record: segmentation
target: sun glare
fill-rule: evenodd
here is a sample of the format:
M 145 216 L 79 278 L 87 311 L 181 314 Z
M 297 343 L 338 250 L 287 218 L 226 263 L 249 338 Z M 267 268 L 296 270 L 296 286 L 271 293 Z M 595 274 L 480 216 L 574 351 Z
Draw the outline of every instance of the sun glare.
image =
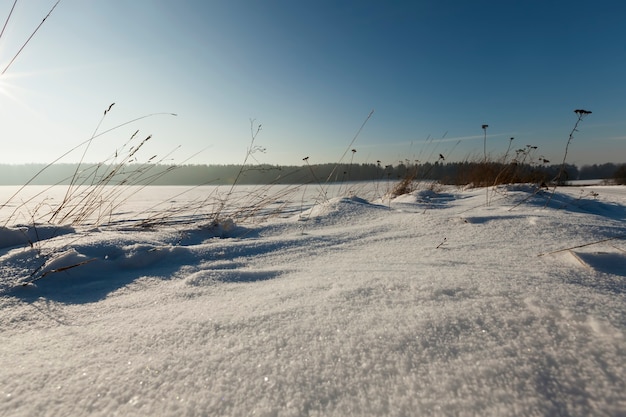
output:
M 20 102 L 18 98 L 15 93 L 18 88 L 12 81 L 19 75 L 12 74 L 10 75 L 5 74 L 0 76 L 0 100 L 5 101 L 4 99 L 7 98 L 14 102 Z
M 0 79 L 0 96 L 4 96 L 12 98 L 12 97 L 9 90 L 10 89 L 10 85 L 4 79 L 4 77 L 3 77 L 1 78 Z

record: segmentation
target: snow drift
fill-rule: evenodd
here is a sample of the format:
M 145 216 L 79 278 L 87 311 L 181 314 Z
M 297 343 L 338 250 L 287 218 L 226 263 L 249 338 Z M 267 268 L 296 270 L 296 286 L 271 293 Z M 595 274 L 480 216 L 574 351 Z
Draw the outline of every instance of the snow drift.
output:
M 409 416 L 414 415 L 549 416 L 626 416 L 626 248 L 626 187 L 561 188 L 545 208 L 547 195 L 529 193 L 529 189 L 508 187 L 490 191 L 490 205 L 485 204 L 485 189 L 467 190 L 420 191 L 388 201 L 361 190 L 358 198 L 295 199 L 283 213 L 263 223 L 232 224 L 225 232 L 206 225 L 201 218 L 150 229 L 41 226 L 38 235 L 26 226 L 8 225 L 0 231 L 0 414 L 4 416 L 113 415 Z

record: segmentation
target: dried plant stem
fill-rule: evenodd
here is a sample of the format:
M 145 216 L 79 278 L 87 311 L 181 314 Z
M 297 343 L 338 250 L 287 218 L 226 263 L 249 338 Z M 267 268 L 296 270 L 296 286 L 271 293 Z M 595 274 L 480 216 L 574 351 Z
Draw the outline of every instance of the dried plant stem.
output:
M 226 205 L 230 199 L 234 191 L 235 186 L 239 183 L 239 180 L 245 171 L 248 161 L 256 151 L 264 152 L 263 148 L 255 145 L 255 141 L 263 126 L 259 123 L 255 130 L 254 126 L 256 121 L 252 118 L 250 121 L 250 129 L 251 139 L 250 144 L 243 161 L 235 178 L 225 197 L 221 199 L 220 205 L 214 214 L 214 222 L 218 222 L 223 211 Z
M 38 31 L 60 2 L 60 0 L 57 1 L 50 10 L 40 23 L 35 29 L 13 57 L 5 67 L 0 74 L 0 75 L 4 75 L 24 49 L 30 41 Z M 13 7 L 8 17 L 5 23 L 5 27 L 8 22 L 13 11 Z M 13 6 L 15 6 L 16 1 Z M 3 30 L 4 33 L 4 27 Z
M 7 17 L 4 24 L 1 32 L 0 33 L 0 39 L 1 39 L 7 26 L 9 21 L 10 21 L 12 14 L 17 3 L 17 0 L 15 0 Z
M 574 136 L 574 134 L 577 130 L 578 126 L 584 117 L 591 112 L 587 112 L 578 110 L 576 110 L 578 116 L 574 126 L 569 135 L 567 143 L 565 148 L 563 160 L 557 175 L 553 180 L 555 183 L 555 189 L 557 183 L 561 180 L 561 176 L 565 173 L 565 166 L 568 153 L 569 147 Z
M 577 129 L 584 117 L 592 113 L 591 111 L 580 109 L 574 111 L 577 115 L 577 119 L 575 123 L 573 128 L 570 133 L 566 145 L 562 163 L 559 170 L 557 176 L 553 179 L 553 183 L 554 183 L 551 195 L 548 198 L 546 202 L 546 207 L 552 199 L 557 187 L 562 180 L 563 182 L 562 176 L 565 172 L 565 166 L 569 148 L 574 136 L 574 133 L 578 131 Z
M 483 143 L 484 151 L 484 158 L 483 163 L 486 169 L 487 161 L 487 131 L 488 125 L 483 123 L 482 128 L 484 132 L 484 139 Z M 489 206 L 489 187 L 486 187 L 486 206 Z
M 374 109 L 372 109 L 358 130 L 346 149 L 341 157 L 333 169 L 328 176 L 326 182 L 328 183 L 336 172 L 339 166 L 347 154 L 349 152 L 353 149 L 353 145 L 359 136 L 361 132 L 367 123 L 374 113 Z
M 308 156 L 304 158 L 303 159 L 303 160 L 307 166 L 313 178 L 318 186 L 320 190 L 320 195 L 323 199 L 324 201 L 328 201 L 327 195 L 321 183 L 321 182 L 315 173 L 312 166 L 311 166 L 309 162 L 309 158 Z
M 117 125 L 113 127 L 94 135 L 70 149 L 54 160 L 43 167 L 24 184 L 17 189 L 3 204 L 0 204 L 0 209 L 8 205 L 28 186 L 43 173 L 55 164 L 73 152 L 91 142 L 95 139 L 129 124 L 139 121 L 146 118 L 154 117 L 160 115 L 165 115 L 178 116 L 174 113 L 153 113 L 144 115 Z M 15 211 L 2 225 L 6 227 L 8 223 L 15 213 Z
M 80 168 L 89 149 L 93 141 L 93 139 L 105 118 L 108 113 L 114 105 L 116 103 L 112 103 L 104 113 L 93 132 L 90 138 L 87 142 L 73 176 L 68 187 L 67 187 L 65 196 L 63 201 L 67 201 L 71 195 L 76 184 L 76 182 Z M 53 219 L 56 215 L 56 212 L 53 216 Z
M 540 257 L 557 253 L 571 250 L 603 243 L 610 241 L 617 240 L 626 239 L 626 235 L 619 235 L 599 240 L 592 242 L 570 247 L 549 252 L 539 254 L 538 257 Z
M 26 281 L 21 284 L 23 286 L 27 286 L 33 283 L 42 279 L 51 274 L 56 273 L 62 272 L 81 266 L 88 264 L 97 260 L 97 258 L 93 258 L 74 264 L 46 271 L 37 276 L 40 270 L 45 267 L 45 263 L 36 270 L 31 274 L 31 279 Z

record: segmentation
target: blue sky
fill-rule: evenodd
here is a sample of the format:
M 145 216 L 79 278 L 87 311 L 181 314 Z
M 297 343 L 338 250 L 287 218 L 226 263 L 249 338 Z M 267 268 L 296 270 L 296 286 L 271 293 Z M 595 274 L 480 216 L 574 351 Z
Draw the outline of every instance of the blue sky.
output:
M 357 150 L 353 161 L 392 164 L 402 160 L 435 160 L 440 152 L 452 160 L 480 157 L 483 150 L 483 124 L 488 124 L 488 150 L 494 157 L 503 154 L 512 136 L 516 147 L 539 146 L 538 154 L 559 164 L 579 107 L 594 112 L 582 122 L 571 146 L 567 161 L 579 164 L 626 161 L 626 3 L 619 1 L 442 1 L 333 1 L 63 0 L 0 80 L 0 121 L 3 147 L 0 163 L 49 162 L 90 137 L 110 103 L 117 103 L 103 120 L 100 131 L 151 113 L 175 113 L 179 116 L 155 115 L 123 127 L 95 140 L 85 159 L 94 162 L 101 161 L 123 145 L 136 129 L 140 136 L 154 135 L 139 158 L 157 155 L 170 163 L 241 163 L 251 140 L 251 119 L 263 125 L 256 142 L 267 150 L 253 155 L 259 162 L 297 165 L 308 155 L 310 163 L 338 162 L 371 110 L 375 111 L 352 146 Z M 20 0 L 0 41 L 0 61 L 3 69 L 54 4 L 55 0 Z M 0 3 L 2 22 L 8 15 L 14 0 Z M 78 161 L 83 149 L 68 155 L 63 161 Z

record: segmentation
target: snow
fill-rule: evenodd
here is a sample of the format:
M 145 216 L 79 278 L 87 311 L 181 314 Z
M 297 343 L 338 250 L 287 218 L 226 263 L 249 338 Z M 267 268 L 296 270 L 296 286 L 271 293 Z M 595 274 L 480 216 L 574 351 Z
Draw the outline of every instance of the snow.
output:
M 41 199 L 13 201 L 1 209 L 0 250 L 0 416 L 184 416 L 217 415 L 300 416 L 477 416 L 626 416 L 626 186 L 565 187 L 538 193 L 525 186 L 465 190 L 434 185 L 394 199 L 381 198 L 385 183 L 326 187 L 307 185 L 290 194 L 280 187 L 264 189 L 260 195 L 278 196 L 250 216 L 250 188 L 238 187 L 232 198 L 244 211 L 231 208 L 216 225 L 207 216 L 216 205 L 194 206 L 207 195 L 225 195 L 205 186 L 183 194 L 178 187 L 156 187 L 134 190 L 108 222 L 61 226 L 29 221 L 42 211 Z M 63 188 L 46 190 L 47 206 L 63 198 Z M 163 221 L 155 227 L 140 227 L 141 220 L 161 213 Z M 0 187 L 0 201 L 5 201 L 16 189 Z M 33 187 L 22 192 L 30 196 L 40 191 Z

